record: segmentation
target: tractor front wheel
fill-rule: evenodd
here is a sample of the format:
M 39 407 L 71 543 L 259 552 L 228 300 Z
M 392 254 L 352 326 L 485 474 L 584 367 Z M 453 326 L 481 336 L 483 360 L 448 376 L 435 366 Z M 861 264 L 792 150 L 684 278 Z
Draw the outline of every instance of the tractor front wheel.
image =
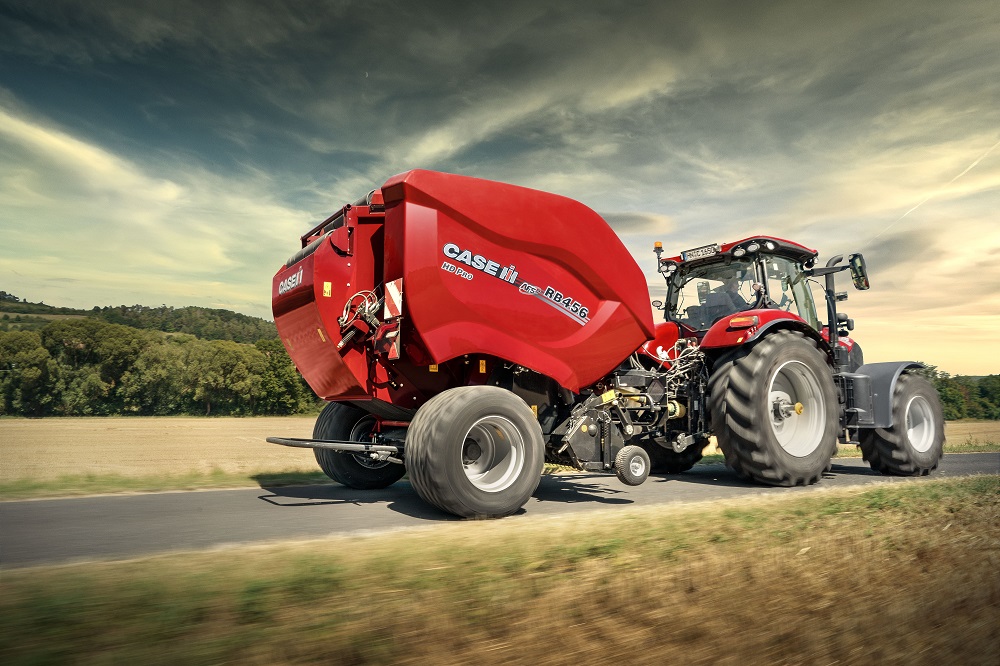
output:
M 749 349 L 740 349 L 716 362 L 711 381 L 710 408 L 713 428 L 728 465 L 741 475 L 767 484 L 783 486 L 808 485 L 817 482 L 828 469 L 837 444 L 837 401 L 831 370 L 824 355 L 813 341 L 797 331 L 782 330 L 768 335 Z
M 314 449 L 316 459 L 324 473 L 335 481 L 352 488 L 365 490 L 385 488 L 402 478 L 406 471 L 403 465 L 386 461 L 372 460 L 368 454 L 340 452 L 327 449 Z M 376 416 L 350 405 L 332 402 L 323 409 L 314 427 L 313 438 L 319 440 L 335 440 L 371 443 L 370 436 L 376 423 Z
M 437 395 L 418 410 L 407 431 L 405 458 L 411 484 L 422 499 L 446 512 L 465 517 L 501 517 L 515 513 L 527 502 L 539 484 L 544 460 L 544 444 L 540 426 L 527 404 L 512 392 L 493 386 L 457 387 Z
M 943 452 L 944 434 L 943 411 L 936 391 L 926 379 L 918 375 L 903 374 L 897 380 L 892 399 L 892 428 L 862 429 L 859 434 L 860 444 L 864 459 L 869 462 L 872 469 L 886 475 L 911 476 L 926 475 L 937 467 Z

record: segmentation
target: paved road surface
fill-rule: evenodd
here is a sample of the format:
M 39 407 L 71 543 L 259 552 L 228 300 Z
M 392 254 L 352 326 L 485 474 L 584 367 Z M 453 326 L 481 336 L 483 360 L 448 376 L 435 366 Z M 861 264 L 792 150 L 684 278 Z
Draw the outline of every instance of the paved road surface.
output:
M 424 504 L 405 480 L 383 491 L 355 491 L 340 485 L 226 490 L 7 502 L 0 502 L 0 567 L 7 568 L 95 559 L 123 559 L 162 551 L 200 549 L 220 545 L 318 537 L 362 531 L 418 526 L 456 519 Z M 869 483 L 903 481 L 874 474 L 861 459 L 839 459 L 818 487 L 785 489 L 764 487 L 743 482 L 721 464 L 701 465 L 682 475 L 651 477 L 640 487 L 625 487 L 613 475 L 569 474 L 544 477 L 537 492 L 517 517 L 587 511 L 617 506 L 634 506 L 735 498 L 746 496 L 812 492 L 817 488 L 839 487 Z M 928 478 L 952 477 L 978 473 L 1000 474 L 1000 453 L 945 455 L 939 469 Z

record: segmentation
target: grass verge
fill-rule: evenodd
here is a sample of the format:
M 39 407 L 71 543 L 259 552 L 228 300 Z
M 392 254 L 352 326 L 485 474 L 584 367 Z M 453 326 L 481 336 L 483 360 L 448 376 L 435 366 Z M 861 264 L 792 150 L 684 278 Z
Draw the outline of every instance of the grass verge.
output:
M 0 660 L 4 663 L 244 663 L 581 664 L 615 660 L 629 664 L 696 663 L 804 663 L 993 664 L 1000 651 L 1000 577 L 1000 475 L 957 479 L 929 480 L 786 497 L 687 507 L 651 507 L 562 516 L 448 524 L 427 530 L 151 558 L 121 563 L 95 563 L 4 572 L 0 611 Z
M 7 500 L 130 492 L 152 492 L 234 488 L 259 486 L 268 487 L 333 483 L 322 471 L 289 471 L 250 474 L 230 473 L 218 469 L 207 472 L 191 472 L 186 474 L 135 476 L 116 474 L 95 474 L 65 475 L 55 479 L 20 479 L 0 482 L 0 500 Z
M 334 484 L 332 480 L 319 470 L 278 471 L 247 474 L 225 472 L 219 468 L 208 472 L 192 472 L 180 475 L 132 476 L 117 474 L 95 474 L 67 475 L 54 479 L 19 479 L 12 481 L 0 481 L 0 500 L 11 500 L 41 498 L 53 498 L 115 493 L 179 491 L 249 487 L 274 487 L 303 485 Z M 576 470 L 566 466 L 546 464 L 542 474 L 550 474 Z

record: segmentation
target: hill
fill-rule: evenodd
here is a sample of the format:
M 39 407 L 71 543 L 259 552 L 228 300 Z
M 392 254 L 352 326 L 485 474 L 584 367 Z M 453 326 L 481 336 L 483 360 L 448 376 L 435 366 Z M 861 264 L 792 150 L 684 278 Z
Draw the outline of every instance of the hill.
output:
M 152 307 L 142 305 L 97 307 L 87 310 L 53 306 L 42 303 L 32 303 L 0 290 L 0 330 L 38 330 L 53 320 L 71 317 L 92 317 L 111 323 L 124 325 L 139 329 L 189 334 L 204 340 L 224 340 L 252 344 L 260 340 L 274 339 L 278 337 L 274 322 L 228 310 L 191 306 L 176 308 L 164 305 Z
M 140 415 L 207 414 L 253 415 L 294 413 L 315 410 L 315 398 L 288 357 L 272 322 L 225 310 L 195 307 L 184 308 L 135 306 L 104 307 L 85 311 L 27 302 L 3 291 L 0 295 L 0 415 L 46 416 L 135 414 Z

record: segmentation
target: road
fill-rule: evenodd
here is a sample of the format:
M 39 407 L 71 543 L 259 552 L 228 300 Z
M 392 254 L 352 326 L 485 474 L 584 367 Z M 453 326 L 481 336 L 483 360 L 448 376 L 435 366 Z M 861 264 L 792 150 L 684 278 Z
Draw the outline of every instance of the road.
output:
M 423 503 L 405 480 L 383 491 L 358 491 L 334 485 L 182 492 L 44 500 L 0 502 L 0 568 L 10 568 L 99 559 L 124 559 L 161 552 L 204 549 L 217 546 L 387 530 L 458 520 Z M 651 477 L 639 487 L 626 487 L 612 475 L 564 474 L 544 477 L 536 493 L 519 514 L 506 519 L 596 510 L 613 506 L 636 506 L 814 492 L 818 489 L 905 480 L 875 475 L 861 459 L 839 459 L 820 484 L 807 488 L 770 488 L 743 482 L 721 464 L 701 465 L 682 475 Z M 946 455 L 930 479 L 982 473 L 1000 474 L 1000 453 Z

